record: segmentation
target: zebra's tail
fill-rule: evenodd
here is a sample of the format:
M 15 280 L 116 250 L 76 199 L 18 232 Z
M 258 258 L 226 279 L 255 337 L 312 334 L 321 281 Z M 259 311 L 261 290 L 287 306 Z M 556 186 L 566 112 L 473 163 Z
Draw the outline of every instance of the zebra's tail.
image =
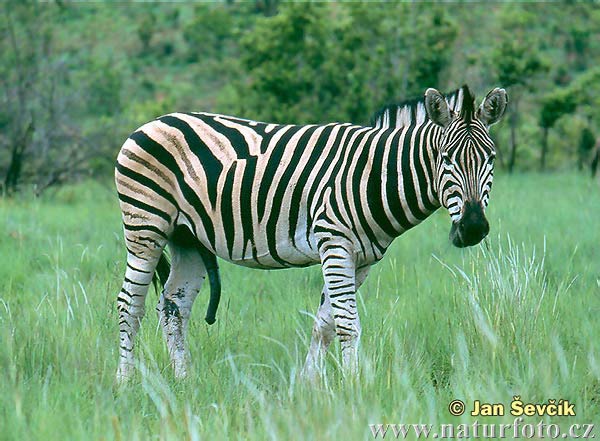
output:
M 205 320 L 210 326 L 216 322 L 216 314 L 220 302 L 221 292 L 221 285 L 219 269 L 216 256 L 200 245 L 199 248 L 200 254 L 206 268 L 210 286 L 210 298 Z M 164 252 L 161 256 L 157 265 L 155 274 L 153 278 L 153 283 L 157 292 L 159 292 L 158 286 L 164 287 L 167 281 L 170 271 L 171 266 Z
M 210 298 L 205 320 L 211 326 L 216 320 L 215 316 L 220 302 L 221 290 L 221 285 L 219 269 L 216 256 L 201 245 L 200 245 L 199 250 L 206 269 L 210 285 Z
M 153 277 L 152 282 L 157 293 L 159 293 L 159 284 L 161 288 L 165 286 L 170 272 L 170 264 L 164 252 L 161 255 L 157 265 L 155 273 Z

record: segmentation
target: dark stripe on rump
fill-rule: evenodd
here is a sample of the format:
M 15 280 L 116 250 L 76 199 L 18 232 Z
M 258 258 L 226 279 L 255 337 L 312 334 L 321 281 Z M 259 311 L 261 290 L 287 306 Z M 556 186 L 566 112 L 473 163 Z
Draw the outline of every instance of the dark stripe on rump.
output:
M 177 204 L 172 194 L 168 191 L 163 188 L 157 183 L 148 177 L 132 170 L 121 164 L 117 162 L 116 168 L 119 173 L 131 179 L 136 182 L 140 183 L 142 186 L 150 189 L 159 195 L 163 198 L 167 200 L 177 208 Z
M 145 151 L 150 155 L 156 158 L 162 164 L 174 173 L 182 193 L 185 198 L 195 209 L 199 214 L 209 242 L 214 249 L 215 236 L 213 224 L 197 194 L 185 181 L 182 173 L 172 155 L 160 144 L 141 131 L 132 134 L 129 138 L 134 141 Z
M 200 119 L 218 133 L 223 134 L 231 143 L 235 151 L 238 158 L 245 158 L 250 156 L 249 146 L 240 131 L 236 129 L 228 127 L 215 119 L 218 116 L 203 116 L 190 113 L 185 114 Z M 248 127 L 252 130 L 255 130 L 255 127 L 251 126 L 245 121 L 234 120 L 235 124 L 244 125 Z M 219 116 L 224 119 L 229 119 L 225 116 Z
M 118 192 L 118 196 L 121 201 L 126 203 L 132 206 L 145 211 L 152 214 L 160 217 L 166 220 L 170 224 L 172 220 L 171 216 L 163 211 L 153 206 L 147 204 L 138 200 L 132 198 L 122 193 Z
M 219 177 L 223 169 L 223 165 L 187 122 L 173 116 L 167 115 L 158 119 L 162 122 L 180 131 L 183 135 L 188 146 L 192 153 L 197 156 L 202 166 L 207 178 L 208 187 L 207 192 L 213 208 L 216 204 L 216 200 L 218 191 L 217 186 Z M 202 118 L 205 123 L 208 118 Z

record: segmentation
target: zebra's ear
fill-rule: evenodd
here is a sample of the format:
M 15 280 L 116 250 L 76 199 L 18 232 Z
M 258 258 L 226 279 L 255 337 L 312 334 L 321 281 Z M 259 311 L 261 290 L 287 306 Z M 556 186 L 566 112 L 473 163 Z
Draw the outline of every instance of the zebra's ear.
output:
M 444 128 L 448 126 L 452 118 L 448 105 L 444 96 L 440 92 L 430 87 L 425 93 L 425 109 L 430 120 L 434 123 Z
M 508 101 L 508 96 L 504 88 L 495 88 L 490 91 L 482 102 L 477 111 L 477 118 L 486 125 L 489 126 L 493 125 L 501 119 L 506 109 Z

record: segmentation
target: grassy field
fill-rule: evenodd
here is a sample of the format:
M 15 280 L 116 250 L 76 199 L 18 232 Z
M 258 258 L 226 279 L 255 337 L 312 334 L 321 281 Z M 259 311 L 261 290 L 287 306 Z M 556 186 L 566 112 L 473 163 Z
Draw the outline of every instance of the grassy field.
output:
M 360 378 L 344 380 L 339 369 L 339 347 L 329 352 L 326 379 L 319 385 L 304 384 L 298 377 L 305 355 L 322 282 L 318 268 L 269 272 L 222 265 L 223 297 L 216 324 L 208 327 L 203 319 L 207 301 L 207 285 L 196 302 L 189 335 L 193 364 L 189 380 L 174 381 L 154 309 L 158 296 L 151 290 L 138 344 L 139 373 L 132 385 L 119 390 L 113 383 L 118 356 L 118 329 L 115 299 L 121 284 L 125 260 L 117 202 L 111 188 L 92 183 L 63 189 L 42 199 L 0 200 L 0 439 L 29 440 L 231 439 L 276 440 L 372 439 L 369 423 L 474 423 L 474 416 L 451 417 L 447 408 L 452 399 L 463 399 L 469 408 L 474 399 L 509 405 L 514 395 L 534 404 L 564 398 L 575 404 L 576 417 L 542 418 L 562 426 L 600 421 L 600 188 L 586 177 L 566 174 L 500 176 L 496 180 L 488 213 L 492 230 L 484 245 L 462 251 L 451 247 L 447 237 L 450 225 L 448 215 L 441 211 L 394 243 L 387 256 L 372 271 L 358 297 L 363 329 Z M 514 416 L 478 418 L 482 422 L 513 422 Z M 541 417 L 526 417 L 525 422 L 539 423 Z

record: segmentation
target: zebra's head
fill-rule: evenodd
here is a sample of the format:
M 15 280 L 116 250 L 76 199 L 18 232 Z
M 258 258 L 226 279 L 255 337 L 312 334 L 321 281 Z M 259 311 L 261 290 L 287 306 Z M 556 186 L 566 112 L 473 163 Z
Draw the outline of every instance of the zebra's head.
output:
M 462 105 L 459 112 L 452 111 L 443 95 L 435 89 L 428 89 L 425 94 L 425 109 L 430 120 L 442 128 L 438 145 L 434 147 L 436 162 L 435 180 L 439 201 L 448 211 L 452 220 L 450 239 L 455 246 L 464 247 L 478 244 L 489 233 L 489 225 L 485 213 L 492 184 L 495 153 L 495 146 L 489 135 L 489 127 L 499 121 L 504 113 L 508 100 L 505 89 L 496 88 L 490 91 L 476 110 L 474 98 L 467 86 L 462 87 L 463 94 Z

